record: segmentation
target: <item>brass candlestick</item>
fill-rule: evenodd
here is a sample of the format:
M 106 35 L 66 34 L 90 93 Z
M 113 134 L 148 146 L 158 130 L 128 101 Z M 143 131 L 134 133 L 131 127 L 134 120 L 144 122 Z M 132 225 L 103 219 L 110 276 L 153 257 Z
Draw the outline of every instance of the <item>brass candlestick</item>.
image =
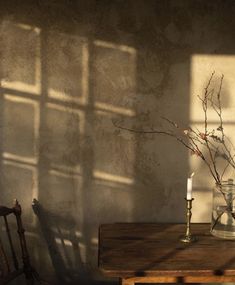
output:
M 186 199 L 185 197 L 187 210 L 186 214 L 186 218 L 187 222 L 186 227 L 186 231 L 185 235 L 180 238 L 180 242 L 181 241 L 185 243 L 190 243 L 196 241 L 196 237 L 191 234 L 191 221 L 192 211 L 191 213 L 192 206 L 192 202 L 194 199 L 195 198 L 190 199 Z

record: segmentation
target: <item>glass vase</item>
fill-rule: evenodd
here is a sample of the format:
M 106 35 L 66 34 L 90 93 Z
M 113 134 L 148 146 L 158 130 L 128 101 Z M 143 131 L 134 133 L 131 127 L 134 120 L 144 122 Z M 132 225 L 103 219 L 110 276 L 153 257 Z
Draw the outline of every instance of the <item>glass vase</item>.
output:
M 231 179 L 222 183 L 222 185 L 216 185 L 213 189 L 213 201 L 212 212 L 211 233 L 215 236 L 220 238 L 229 239 L 235 239 L 235 200 L 234 202 L 235 194 L 235 185 L 232 179 Z

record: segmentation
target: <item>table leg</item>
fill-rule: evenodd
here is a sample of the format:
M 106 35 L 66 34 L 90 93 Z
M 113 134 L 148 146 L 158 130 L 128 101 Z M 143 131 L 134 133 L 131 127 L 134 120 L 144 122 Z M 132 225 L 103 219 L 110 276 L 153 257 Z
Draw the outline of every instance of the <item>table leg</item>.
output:
M 135 285 L 135 281 L 134 281 L 129 278 L 120 278 L 120 285 Z

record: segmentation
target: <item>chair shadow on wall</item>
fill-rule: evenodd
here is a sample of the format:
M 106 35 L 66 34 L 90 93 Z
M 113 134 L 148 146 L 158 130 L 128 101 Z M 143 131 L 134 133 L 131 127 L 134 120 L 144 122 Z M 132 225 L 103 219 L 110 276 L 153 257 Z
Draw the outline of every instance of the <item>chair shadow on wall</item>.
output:
M 51 260 L 52 264 L 54 268 L 58 284 L 78 284 L 91 284 L 88 279 L 87 270 L 82 262 L 82 260 L 79 245 L 80 241 L 76 234 L 76 225 L 74 220 L 70 217 L 63 217 L 55 214 L 47 210 L 41 205 L 37 199 L 34 199 L 32 205 L 33 210 L 38 219 L 42 234 L 46 242 Z
M 80 242 L 81 242 L 76 234 L 77 230 L 75 221 L 70 217 L 62 217 L 51 212 L 45 209 L 42 205 L 37 199 L 33 199 L 32 207 L 35 214 L 37 216 L 41 231 L 47 245 L 52 264 L 54 268 L 57 280 L 57 285 L 70 285 L 74 284 L 85 285 L 116 285 L 116 281 L 101 281 L 93 280 L 88 267 L 82 262 L 81 251 L 79 246 Z M 70 247 L 67 245 L 70 244 Z

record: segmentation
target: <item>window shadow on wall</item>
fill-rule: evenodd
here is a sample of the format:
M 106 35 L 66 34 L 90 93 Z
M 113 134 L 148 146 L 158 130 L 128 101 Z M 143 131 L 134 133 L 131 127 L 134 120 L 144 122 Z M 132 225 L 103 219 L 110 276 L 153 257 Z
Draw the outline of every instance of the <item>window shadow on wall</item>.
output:
M 97 280 L 101 278 L 97 273 L 97 240 L 98 227 L 101 222 L 122 221 L 130 221 L 132 217 L 133 203 L 132 199 L 133 174 L 135 157 L 134 136 L 130 135 L 126 138 L 119 135 L 112 122 L 112 118 L 133 117 L 135 113 L 131 102 L 125 102 L 125 96 L 135 91 L 135 48 L 92 39 L 62 30 L 53 30 L 39 24 L 6 19 L 2 23 L 2 36 L 8 39 L 2 47 L 3 60 L 2 65 L 1 105 L 2 127 L 2 190 L 1 203 L 9 205 L 15 196 L 21 202 L 28 235 L 30 251 L 39 271 L 50 278 L 52 273 L 50 268 L 54 268 L 56 284 L 73 284 L 77 282 L 92 284 L 92 279 Z M 36 198 L 34 208 L 36 216 L 32 212 L 31 201 Z

